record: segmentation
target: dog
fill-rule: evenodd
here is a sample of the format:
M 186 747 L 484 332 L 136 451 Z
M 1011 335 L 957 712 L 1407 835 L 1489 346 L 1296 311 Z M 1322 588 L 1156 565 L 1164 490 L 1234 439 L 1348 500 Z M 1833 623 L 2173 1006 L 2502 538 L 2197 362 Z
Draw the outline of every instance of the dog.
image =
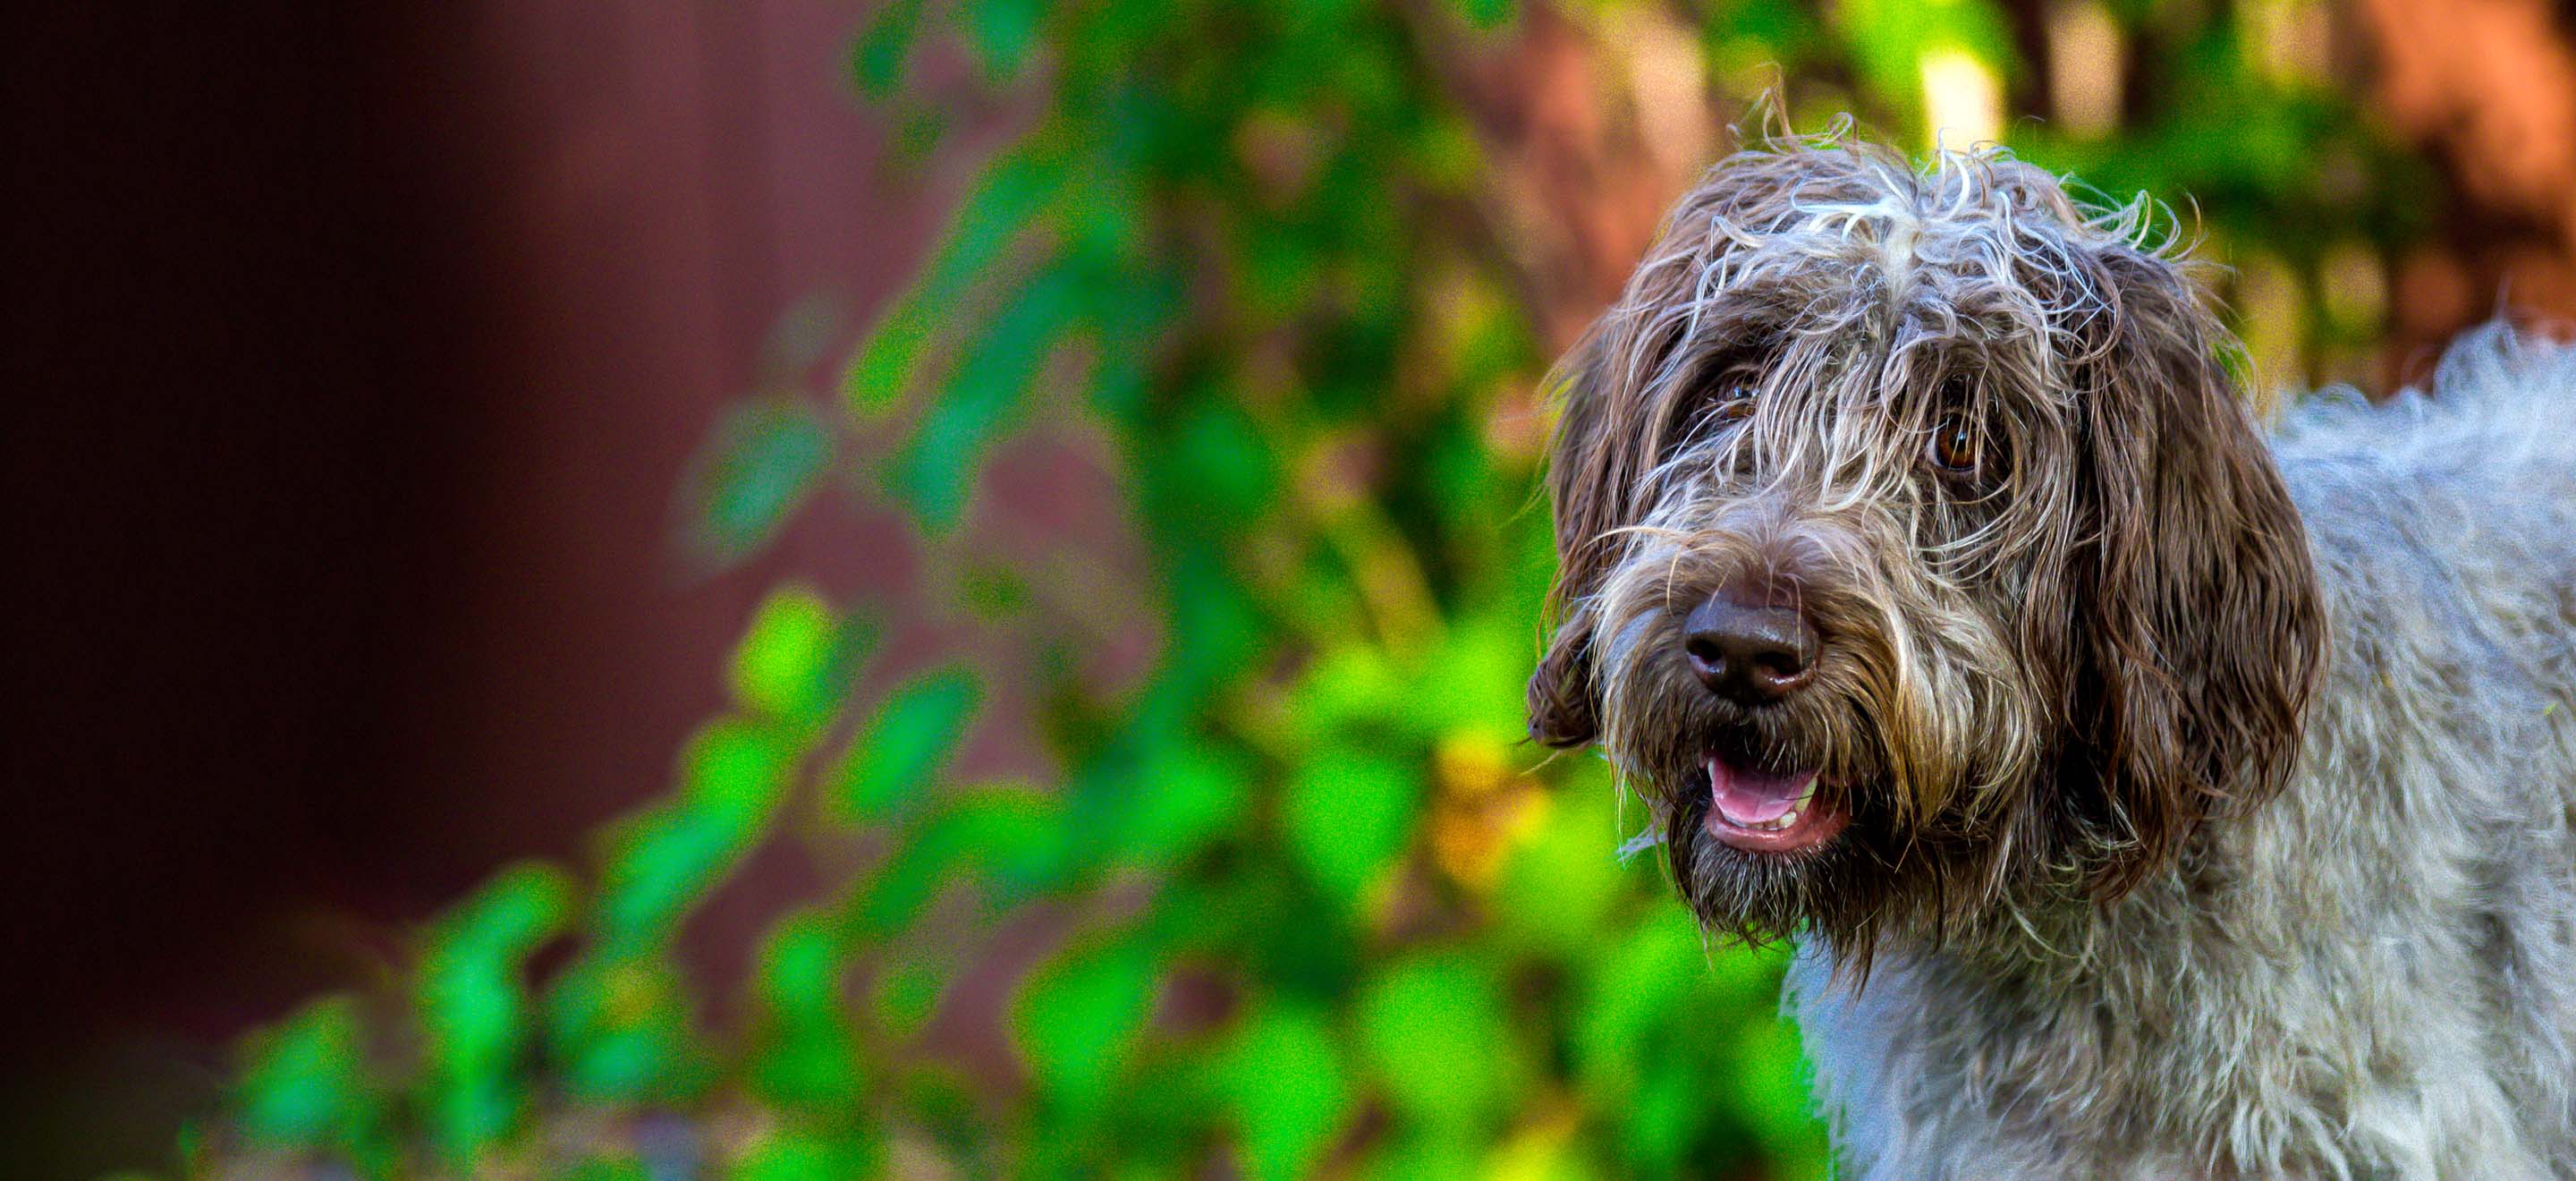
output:
M 1865 1178 L 2576 1177 L 2576 350 L 2497 324 L 2469 331 L 2446 351 L 2427 393 L 2311 398 L 2267 428 L 2232 377 L 2233 344 L 2160 206 L 2080 204 L 2055 176 L 1996 147 L 1937 151 L 1925 162 L 1840 133 L 1764 141 L 1719 163 L 1681 200 L 1620 298 L 1562 364 L 1548 478 L 1558 561 L 1545 646 L 1528 689 L 1531 736 L 1555 748 L 1597 744 L 1644 807 L 1677 891 L 1712 935 L 1796 942 L 1784 1006 L 1799 1023 L 1845 1175 Z

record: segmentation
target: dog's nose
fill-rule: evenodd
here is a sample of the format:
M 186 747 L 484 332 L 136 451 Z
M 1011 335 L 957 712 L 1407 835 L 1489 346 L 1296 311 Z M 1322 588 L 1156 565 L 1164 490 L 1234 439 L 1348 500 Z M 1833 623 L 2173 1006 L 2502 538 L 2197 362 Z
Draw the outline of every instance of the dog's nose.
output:
M 1820 644 L 1818 635 L 1801 611 L 1791 607 L 1750 605 L 1723 589 L 1695 607 L 1683 621 L 1683 648 L 1693 672 L 1712 691 L 1744 705 L 1766 704 L 1787 697 L 1810 681 Z

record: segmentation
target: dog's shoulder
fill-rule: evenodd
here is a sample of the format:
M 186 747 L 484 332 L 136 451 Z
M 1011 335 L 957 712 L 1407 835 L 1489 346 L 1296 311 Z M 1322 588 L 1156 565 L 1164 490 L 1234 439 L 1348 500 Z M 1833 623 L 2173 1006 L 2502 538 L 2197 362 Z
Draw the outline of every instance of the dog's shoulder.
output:
M 2273 434 L 2273 454 L 2300 514 L 2335 613 L 2374 615 L 2431 597 L 2475 607 L 2481 619 L 2508 620 L 2527 615 L 2529 625 L 2561 631 L 2576 601 L 2576 435 L 2576 348 L 2496 322 L 2471 330 L 2446 350 L 2429 389 L 2409 388 L 2375 403 L 2345 389 L 2303 398 Z
M 2533 499 L 2559 500 L 2552 483 L 2576 482 L 2576 347 L 2495 321 L 2464 333 L 2443 354 L 2428 388 L 2409 386 L 2376 403 L 2347 387 L 2333 387 L 2297 400 L 2273 434 L 2272 449 L 2304 512 L 2330 508 L 2319 496 L 2354 493 L 2361 481 L 2398 495 L 2429 485 L 2526 493 Z

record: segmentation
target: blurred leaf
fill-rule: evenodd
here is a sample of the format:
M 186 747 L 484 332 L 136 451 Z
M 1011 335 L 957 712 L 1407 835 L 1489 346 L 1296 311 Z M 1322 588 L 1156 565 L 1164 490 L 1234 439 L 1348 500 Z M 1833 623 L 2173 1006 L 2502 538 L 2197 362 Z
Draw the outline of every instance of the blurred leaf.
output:
M 763 1138 L 724 1174 L 729 1181 L 840 1181 L 844 1179 L 887 1175 L 882 1153 L 874 1137 L 790 1132 Z
M 1411 1130 L 1392 1136 L 1380 1147 L 1369 1176 L 1394 1181 L 1412 1178 L 1477 1176 L 1485 1171 L 1478 1137 L 1446 1124 Z
M 809 589 L 792 585 L 775 591 L 762 604 L 732 658 L 730 682 L 734 698 L 747 708 L 809 728 L 819 726 L 838 703 L 844 679 L 874 640 L 864 628 L 843 628 L 829 605 Z
M 871 420 L 892 407 L 913 379 L 916 365 L 930 340 L 932 320 L 922 299 L 908 295 L 896 298 L 873 327 L 853 361 L 845 382 L 845 398 L 858 417 Z
M 861 930 L 874 936 L 907 928 L 936 890 L 978 869 L 990 872 L 989 886 L 998 891 L 1027 888 L 1049 874 L 1059 863 L 1065 842 L 1072 838 L 1059 804 L 1051 797 L 1020 785 L 978 785 L 940 803 L 910 841 L 896 847 L 860 894 L 858 916 Z
M 643 1161 L 628 1155 L 594 1155 L 586 1157 L 573 1167 L 559 1174 L 563 1181 L 655 1181 L 653 1172 L 647 1168 Z
M 1523 1081 L 1502 990 L 1488 967 L 1464 955 L 1423 956 L 1400 963 L 1369 985 L 1358 1001 L 1358 1042 L 1396 1110 L 1408 1121 L 1435 1128 L 1480 1127 L 1499 1114 L 1505 1100 Z
M 1794 69 L 1808 56 L 1827 48 L 1826 39 L 1817 25 L 1817 14 L 1793 0 L 1742 0 L 1738 3 L 1711 6 L 1705 30 L 1712 57 L 1768 62 Z
M 692 545 L 715 560 L 729 562 L 746 556 L 768 540 L 810 493 L 833 460 L 835 441 L 831 430 L 806 406 L 786 401 L 761 401 L 741 404 L 725 414 L 706 449 L 695 461 L 689 528 Z
M 856 1112 L 864 1095 L 860 1046 L 848 1019 L 844 975 L 847 947 L 825 914 L 806 912 L 790 916 L 773 930 L 759 955 L 756 987 L 762 1010 L 753 1037 L 755 1048 L 750 1067 L 750 1083 L 770 1102 L 826 1117 Z
M 891 408 L 912 381 L 922 351 L 929 342 L 934 315 L 951 315 L 967 303 L 968 292 L 993 269 L 997 260 L 1059 196 L 1066 181 L 1066 162 L 1052 139 L 1040 134 L 1022 142 L 989 164 L 966 199 L 918 285 L 892 303 L 862 345 L 845 380 L 845 396 L 853 412 L 863 420 L 875 418 Z
M 962 6 L 967 25 L 969 43 L 987 80 L 998 83 L 1016 76 L 1035 45 L 1048 6 L 1041 0 L 977 0 Z
M 1180 429 L 1172 453 L 1164 459 L 1172 468 L 1169 478 L 1190 501 L 1210 529 L 1229 532 L 1244 528 L 1272 506 L 1280 496 L 1276 457 L 1246 412 L 1229 398 L 1206 401 Z
M 883 965 L 873 986 L 873 1013 L 887 1033 L 899 1038 L 915 1037 L 935 1014 L 955 976 L 957 965 L 945 957 L 909 956 Z
M 915 803 L 970 726 L 982 692 L 979 680 L 966 667 L 954 665 L 915 676 L 890 693 L 867 728 L 854 740 L 836 777 L 836 802 L 848 815 L 862 822 L 877 820 Z
M 578 1099 L 611 1104 L 672 1103 L 691 1098 L 709 1079 L 711 1064 L 691 1022 L 691 1003 L 675 970 L 654 957 L 634 956 L 622 958 L 588 958 L 571 966 L 554 984 L 546 997 L 548 1049 L 562 1070 L 562 1081 Z
M 1410 708 L 1424 701 L 1382 648 L 1364 643 L 1341 643 L 1326 649 L 1311 661 L 1294 691 L 1289 712 L 1302 741 L 1315 746 L 1345 731 L 1371 732 L 1390 729 L 1427 738 L 1436 728 L 1416 722 Z
M 1159 747 L 1138 775 L 1138 793 L 1120 831 L 1107 835 L 1113 845 L 1108 851 L 1124 864 L 1161 868 L 1194 853 L 1210 841 L 1233 829 L 1243 817 L 1249 784 L 1256 771 L 1208 744 L 1181 742 Z
M 851 59 L 852 76 L 862 94 L 872 99 L 884 99 L 901 82 L 918 28 L 923 0 L 887 0 L 854 43 Z
M 1811 1094 L 1809 1072 L 1794 1024 L 1776 1013 L 1766 1020 L 1757 1011 L 1732 1041 L 1739 1064 L 1735 1104 L 1761 1139 L 1769 1157 L 1782 1163 L 1776 1175 L 1822 1177 L 1830 1175 L 1827 1146 Z
M 1269 1005 L 1246 1021 L 1227 1050 L 1220 1068 L 1232 1122 L 1242 1131 L 1245 1171 L 1256 1179 L 1312 1176 L 1320 1156 L 1350 1115 L 1350 1081 L 1337 1046 L 1338 1039 L 1325 1015 L 1303 1005 Z
M 1509 20 L 1514 12 L 1514 0 L 1454 0 L 1461 15 L 1473 26 L 1486 29 L 1497 28 Z
M 1302 866 L 1331 894 L 1350 906 L 1408 844 L 1413 832 L 1421 783 L 1416 768 L 1386 752 L 1336 746 L 1320 753 L 1294 775 L 1282 804 L 1286 835 Z
M 1143 946 L 1132 939 L 1079 945 L 1032 974 L 1013 1013 L 1017 1042 L 1036 1083 L 1057 1101 L 1078 1112 L 1096 1109 L 1129 1061 L 1134 1039 L 1152 1001 L 1155 969 Z
M 944 392 L 926 411 L 908 444 L 888 460 L 885 478 L 888 492 L 926 529 L 938 533 L 954 526 L 961 517 L 986 447 L 999 435 L 1023 398 L 1072 312 L 1072 273 L 1053 267 L 1038 276 L 995 316 L 984 332 L 968 344 Z
M 1846 0 L 1832 8 L 1834 18 L 1849 41 L 1859 73 L 1876 91 L 1878 97 L 1898 111 L 1912 111 L 1920 102 L 1922 60 L 1943 49 L 1963 50 L 2009 77 L 2016 55 L 2008 21 L 1987 0 L 1943 0 L 1937 3 L 1919 3 L 1914 0 Z
M 611 955 L 624 955 L 662 942 L 686 906 L 714 884 L 755 841 L 786 788 L 797 752 L 778 732 L 748 721 L 728 719 L 701 729 L 684 753 L 680 799 L 621 824 L 610 836 L 595 924 L 601 950 Z
M 363 1036 L 354 1003 L 346 997 L 329 997 L 310 1003 L 278 1025 L 249 1039 L 245 1051 L 246 1063 L 236 1093 L 236 1117 L 245 1135 L 255 1142 L 286 1148 L 317 1149 L 344 1148 L 364 1137 L 374 1122 L 376 1102 L 363 1075 Z
M 991 621 L 1003 621 L 1026 615 L 1035 604 L 1029 580 L 1013 567 L 996 563 L 976 563 L 960 574 L 957 591 L 960 603 L 978 616 Z
M 561 932 L 569 920 L 574 890 L 570 876 L 548 865 L 524 864 L 508 868 L 440 921 L 432 933 L 419 968 L 416 1001 L 426 1054 L 421 1097 L 436 1148 L 453 1167 L 469 1167 L 519 1122 L 528 1088 L 524 1059 L 529 1030 L 529 986 L 524 977 L 527 960 L 543 942 Z
M 1575 1011 L 1574 1048 L 1588 1089 L 1614 1102 L 1624 1089 L 1634 1087 L 1639 1058 L 1652 1053 L 1654 1025 L 1684 994 L 1701 985 L 1706 972 L 1700 933 L 1688 915 L 1675 906 L 1652 908 L 1617 947 L 1592 962 L 1593 974 Z

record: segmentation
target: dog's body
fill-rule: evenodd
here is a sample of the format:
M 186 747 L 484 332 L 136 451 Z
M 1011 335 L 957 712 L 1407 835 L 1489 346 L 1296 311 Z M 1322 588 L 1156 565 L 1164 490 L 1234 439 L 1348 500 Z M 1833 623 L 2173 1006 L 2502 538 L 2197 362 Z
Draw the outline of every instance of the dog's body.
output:
M 1560 747 L 1599 741 L 1649 808 L 1680 892 L 1713 931 L 1802 943 L 1790 990 L 1842 1156 L 1865 1178 L 2275 1176 L 2576 1177 L 2576 351 L 2487 327 L 2454 347 L 2427 398 L 2311 404 L 2267 441 L 2215 357 L 2229 347 L 2184 266 L 2143 243 L 2138 210 L 2085 213 L 2046 175 L 1994 152 L 1946 154 L 1921 171 L 1876 148 L 1793 142 L 1725 161 L 1680 208 L 1623 299 L 1573 360 L 1550 484 L 1558 519 L 1560 624 L 1530 688 L 1534 736 Z
M 1859 994 L 1831 981 L 1829 948 L 1805 949 L 1792 998 L 1853 1175 L 1874 1178 L 2317 1177 L 2536 1178 L 2576 1176 L 2576 688 L 2576 351 L 2523 342 L 2494 326 L 2454 346 L 2430 402 L 2408 394 L 2381 408 L 2342 403 L 2305 408 L 2273 449 L 2305 524 L 2324 590 L 2330 653 L 2285 790 L 2245 816 L 2202 828 L 2173 870 L 2096 913 L 2080 906 L 2043 930 L 1933 950 L 1888 950 Z

